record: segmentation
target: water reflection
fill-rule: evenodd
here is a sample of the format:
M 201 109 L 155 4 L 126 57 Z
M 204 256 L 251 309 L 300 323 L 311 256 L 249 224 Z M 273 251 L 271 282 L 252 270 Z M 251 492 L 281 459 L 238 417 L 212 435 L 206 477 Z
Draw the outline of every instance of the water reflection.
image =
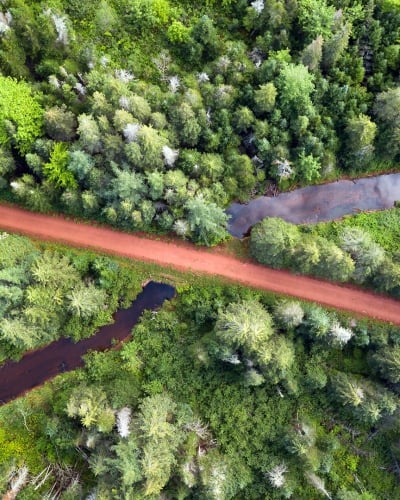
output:
M 248 233 L 251 227 L 265 217 L 279 217 L 289 222 L 298 224 L 303 223 L 314 223 L 333 220 L 348 214 L 353 214 L 361 211 L 386 209 L 392 207 L 395 201 L 400 199 L 400 174 L 390 174 L 374 177 L 365 178 L 354 180 L 342 180 L 324 185 L 310 186 L 281 194 L 275 197 L 259 197 L 246 204 L 233 203 L 226 212 L 231 216 L 228 229 L 231 235 L 241 238 Z
M 175 288 L 166 284 L 150 281 L 128 309 L 121 309 L 114 314 L 115 323 L 101 327 L 97 333 L 89 338 L 74 343 L 69 339 L 64 338 L 54 342 L 43 348 L 27 354 L 18 362 L 8 361 L 0 369 L 0 404 L 4 404 L 31 389 L 62 372 L 71 370 L 84 365 L 82 356 L 90 350 L 103 350 L 111 346 L 113 340 L 120 341 L 127 337 L 145 309 L 153 310 L 161 306 L 165 300 L 173 298 L 175 294 Z

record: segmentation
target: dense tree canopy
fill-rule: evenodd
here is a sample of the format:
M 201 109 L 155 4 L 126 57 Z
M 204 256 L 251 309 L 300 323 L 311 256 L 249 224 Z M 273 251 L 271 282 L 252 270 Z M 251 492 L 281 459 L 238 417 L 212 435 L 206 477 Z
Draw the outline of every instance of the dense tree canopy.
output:
M 397 297 L 400 293 L 400 267 L 398 263 L 398 250 L 397 246 L 389 252 L 385 251 L 384 247 L 374 240 L 381 232 L 378 225 L 373 232 L 369 213 L 364 218 L 366 222 L 365 229 L 352 225 L 352 220 L 343 221 L 342 225 L 336 222 L 329 223 L 326 227 L 335 228 L 332 234 L 326 235 L 326 231 L 320 230 L 325 226 L 305 226 L 301 228 L 277 218 L 266 218 L 252 228 L 250 239 L 250 253 L 258 261 L 269 266 L 279 268 L 289 268 L 298 273 L 315 275 L 335 281 L 351 281 L 372 287 L 380 291 L 387 292 Z M 397 242 L 396 225 L 395 221 L 389 220 L 388 225 L 388 230 L 391 234 L 389 238 L 394 238 Z M 390 211 L 379 216 L 383 221 L 391 216 Z
M 19 82 L 9 77 L 0 76 L 0 119 L 1 123 L 0 132 L 0 145 L 9 144 L 16 147 L 21 154 L 29 152 L 34 142 L 42 134 L 43 114 L 43 110 L 37 100 L 32 95 L 31 87 L 26 82 Z
M 112 312 L 116 308 L 120 293 L 129 294 L 136 290 L 136 283 L 126 284 L 123 271 L 100 259 L 90 258 L 84 267 L 80 267 L 80 261 L 54 251 L 46 251 L 42 252 L 26 239 L 18 236 L 2 233 L 0 237 L 0 288 L 1 292 L 0 305 L 0 359 L 17 356 L 27 350 L 47 344 L 65 335 L 78 340 L 94 332 L 97 327 L 110 321 Z M 108 282 L 102 276 L 109 273 Z
M 400 9 L 396 2 L 241 0 L 102 0 L 97 3 L 79 0 L 3 0 L 0 15 L 0 195 L 39 211 L 59 210 L 74 216 L 95 218 L 126 230 L 172 231 L 199 244 L 214 245 L 227 238 L 225 209 L 232 200 L 248 201 L 253 196 L 355 174 L 395 169 L 400 157 Z M 37 391 L 0 408 L 0 492 L 11 498 L 148 498 L 210 499 L 319 498 L 379 500 L 399 498 L 399 331 L 394 326 L 368 322 L 247 289 L 178 278 L 178 299 L 158 312 L 146 313 L 135 329 L 133 339 L 118 350 L 87 355 L 84 369 L 62 375 Z M 40 246 L 20 237 L 0 234 L 0 362 L 65 336 L 79 341 L 110 320 L 113 311 L 136 295 L 145 276 L 138 269 L 103 257 Z M 400 297 L 399 215 L 392 211 L 386 215 L 335 223 L 329 227 L 300 228 L 278 219 L 266 219 L 253 228 L 249 252 L 262 263 L 339 281 L 353 281 Z
M 35 210 L 61 209 L 71 214 L 98 218 L 127 229 L 171 231 L 202 244 L 213 245 L 226 238 L 226 221 L 217 213 L 234 200 L 246 201 L 255 194 L 263 194 L 270 182 L 284 189 L 298 183 L 307 184 L 340 176 L 344 173 L 388 169 L 399 159 L 398 84 L 400 16 L 394 3 L 345 5 L 317 0 L 306 0 L 291 4 L 258 0 L 253 2 L 203 1 L 195 5 L 173 0 L 102 1 L 96 9 L 74 2 L 59 1 L 49 7 L 46 2 L 6 0 L 1 15 L 0 51 L 2 127 L 0 137 L 5 159 L 0 166 L 0 187 Z M 139 187 L 121 194 L 121 182 Z M 194 220 L 201 210 L 205 211 L 203 228 Z M 200 210 L 199 200 L 208 207 Z
M 399 427 L 397 418 L 398 396 L 386 382 L 397 383 L 399 377 L 398 328 L 357 320 L 324 310 L 319 306 L 284 300 L 236 286 L 223 286 L 203 279 L 201 283 L 181 284 L 177 298 L 158 312 L 147 312 L 135 328 L 132 340 L 123 344 L 122 349 L 87 354 L 83 370 L 63 375 L 46 386 L 0 409 L 0 491 L 11 491 L 20 476 L 20 497 L 45 495 L 55 484 L 63 498 L 81 498 L 94 493 L 101 498 L 152 498 L 163 494 L 173 498 L 248 499 L 292 497 L 302 499 L 317 498 L 323 490 L 333 498 L 396 498 L 399 494 L 398 480 L 395 473 L 398 454 Z M 41 260 L 34 269 L 59 261 L 63 271 L 74 262 L 77 270 L 86 267 L 84 253 L 68 262 L 60 255 L 39 257 L 35 246 L 20 238 L 14 238 L 12 251 L 3 257 L 16 265 L 27 257 Z M 101 270 L 102 280 L 110 276 L 110 265 L 100 259 L 89 266 Z

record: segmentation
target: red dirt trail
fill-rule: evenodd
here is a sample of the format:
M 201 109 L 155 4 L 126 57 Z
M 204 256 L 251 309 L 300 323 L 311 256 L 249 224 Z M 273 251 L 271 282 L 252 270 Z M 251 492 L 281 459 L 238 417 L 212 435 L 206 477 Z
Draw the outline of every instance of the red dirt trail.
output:
M 232 281 L 239 282 L 255 288 L 267 290 L 292 296 L 377 319 L 390 322 L 400 326 L 400 302 L 390 298 L 351 287 L 336 285 L 331 283 L 268 268 L 249 262 L 243 262 L 233 257 L 189 245 L 149 239 L 131 234 L 122 233 L 108 228 L 98 227 L 66 220 L 60 216 L 49 216 L 30 212 L 17 208 L 0 205 L 0 229 L 6 230 L 39 238 L 44 240 L 61 242 L 73 246 L 93 249 L 138 260 L 152 262 L 182 270 L 222 276 Z

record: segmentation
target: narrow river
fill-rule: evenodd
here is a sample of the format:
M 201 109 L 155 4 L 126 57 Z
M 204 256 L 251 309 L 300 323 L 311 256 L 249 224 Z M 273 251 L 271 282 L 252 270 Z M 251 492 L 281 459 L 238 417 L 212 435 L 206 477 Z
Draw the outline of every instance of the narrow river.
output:
M 99 331 L 91 337 L 75 343 L 68 339 L 60 339 L 39 350 L 27 354 L 19 362 L 7 361 L 0 369 L 0 404 L 4 404 L 62 372 L 71 370 L 84 365 L 82 356 L 90 350 L 103 350 L 111 346 L 113 340 L 121 341 L 128 336 L 144 310 L 154 310 L 160 307 L 165 301 L 173 298 L 175 294 L 175 288 L 169 285 L 151 281 L 143 289 L 129 308 L 117 311 L 114 316 L 115 323 L 101 327 Z
M 266 217 L 279 217 L 289 222 L 298 224 L 305 223 L 314 223 L 333 220 L 348 214 L 353 214 L 361 211 L 380 210 L 393 207 L 395 201 L 400 199 L 400 174 L 388 174 L 379 176 L 350 180 L 341 180 L 336 182 L 315 186 L 311 186 L 280 194 L 275 197 L 262 196 L 255 199 L 246 204 L 233 203 L 227 210 L 227 214 L 231 216 L 228 229 L 231 235 L 241 238 L 248 233 L 253 225 Z

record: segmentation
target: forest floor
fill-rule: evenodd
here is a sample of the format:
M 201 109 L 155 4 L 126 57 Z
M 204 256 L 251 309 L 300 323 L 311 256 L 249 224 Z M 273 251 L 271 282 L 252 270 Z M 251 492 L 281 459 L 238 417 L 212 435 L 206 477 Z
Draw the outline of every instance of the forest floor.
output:
M 48 241 L 54 241 L 81 248 L 88 248 L 141 261 L 151 262 L 188 272 L 215 275 L 256 288 L 299 298 L 346 311 L 400 325 L 400 302 L 385 296 L 362 290 L 354 286 L 333 284 L 329 282 L 265 267 L 248 260 L 240 260 L 218 247 L 211 249 L 200 248 L 188 243 L 154 236 L 150 237 L 117 231 L 110 228 L 69 220 L 58 215 L 43 215 L 0 204 L 0 229 L 33 237 Z

